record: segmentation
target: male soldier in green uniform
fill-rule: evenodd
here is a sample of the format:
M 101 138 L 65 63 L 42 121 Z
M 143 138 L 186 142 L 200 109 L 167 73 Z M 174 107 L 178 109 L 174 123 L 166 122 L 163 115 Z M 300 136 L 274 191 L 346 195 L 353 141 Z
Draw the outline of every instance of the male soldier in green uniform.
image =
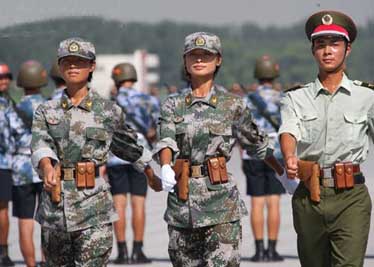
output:
M 302 181 L 296 190 L 292 199 L 294 225 L 298 238 L 298 252 L 302 267 L 362 266 L 368 239 L 371 211 L 371 202 L 363 175 L 360 170 L 360 164 L 367 158 L 370 136 L 373 141 L 374 133 L 374 86 L 357 81 L 351 81 L 344 72 L 346 58 L 351 52 L 357 32 L 354 22 L 347 15 L 334 11 L 321 11 L 311 16 L 307 21 L 305 28 L 307 36 L 312 43 L 312 52 L 319 69 L 318 77 L 314 82 L 290 89 L 282 101 L 281 113 L 283 123 L 279 131 L 282 151 L 286 164 L 287 173 L 290 178 L 299 177 Z M 317 186 L 312 188 L 312 180 L 306 180 L 305 176 L 317 178 Z M 312 168 L 304 169 L 305 163 L 312 164 Z

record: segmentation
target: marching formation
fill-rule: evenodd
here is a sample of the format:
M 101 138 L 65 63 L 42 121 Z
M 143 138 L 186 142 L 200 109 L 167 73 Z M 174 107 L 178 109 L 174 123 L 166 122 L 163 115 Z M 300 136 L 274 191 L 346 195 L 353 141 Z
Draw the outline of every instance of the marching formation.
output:
M 8 253 L 9 215 L 9 202 L 12 201 L 12 213 L 18 220 L 20 250 L 27 266 L 107 266 L 112 250 L 114 234 L 118 249 L 114 264 L 148 264 L 152 261 L 143 250 L 146 208 L 145 203 L 148 187 L 157 192 L 164 191 L 168 194 L 164 218 L 169 236 L 168 252 L 172 266 L 240 266 L 243 219 L 249 213 L 227 164 L 236 145 L 241 149 L 243 171 L 247 180 L 247 193 L 250 197 L 250 220 L 256 249 L 250 260 L 254 262 L 273 262 L 285 260 L 276 250 L 280 221 L 280 196 L 286 192 L 293 195 L 292 200 L 294 227 L 297 234 L 298 255 L 302 267 L 363 266 L 370 226 L 371 202 L 360 165 L 367 157 L 370 139 L 374 140 L 374 84 L 349 80 L 346 71 L 346 62 L 358 32 L 352 19 L 343 13 L 328 10 L 313 14 L 306 22 L 305 30 L 318 71 L 316 81 L 282 90 L 276 80 L 281 73 L 278 63 L 268 54 L 256 60 L 254 77 L 259 83 L 247 88 L 239 84 L 233 85 L 231 92 L 215 82 L 215 78 L 224 66 L 224 49 L 218 35 L 206 32 L 194 32 L 185 37 L 182 56 L 185 87 L 171 92 L 161 104 L 154 87 L 149 95 L 136 90 L 137 74 L 133 64 L 120 61 L 112 70 L 113 86 L 110 99 L 103 98 L 90 85 L 96 66 L 96 51 L 93 42 L 76 37 L 63 40 L 56 49 L 56 57 L 49 74 L 39 61 L 27 60 L 20 66 L 15 85 L 13 74 L 6 63 L 0 61 L 0 266 L 15 266 Z M 36 263 L 33 237 L 35 220 L 41 225 L 42 262 Z M 132 251 L 128 251 L 126 209 L 131 205 L 133 238 Z M 160 173 L 156 174 L 149 163 L 154 159 L 160 166 Z M 48 76 L 53 80 L 56 88 L 47 87 Z M 264 239 L 265 222 L 267 226 L 267 243 Z M 268 216 L 263 218 L 266 207 Z

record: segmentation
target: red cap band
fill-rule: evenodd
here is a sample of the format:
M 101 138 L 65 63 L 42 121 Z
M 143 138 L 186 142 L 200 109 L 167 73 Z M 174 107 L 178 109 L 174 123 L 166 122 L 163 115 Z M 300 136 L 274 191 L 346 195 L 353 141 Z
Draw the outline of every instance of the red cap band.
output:
M 347 30 L 341 26 L 335 24 L 325 25 L 322 24 L 315 28 L 312 34 L 311 35 L 312 38 L 318 36 L 331 34 L 344 36 L 349 42 L 350 40 L 349 35 Z

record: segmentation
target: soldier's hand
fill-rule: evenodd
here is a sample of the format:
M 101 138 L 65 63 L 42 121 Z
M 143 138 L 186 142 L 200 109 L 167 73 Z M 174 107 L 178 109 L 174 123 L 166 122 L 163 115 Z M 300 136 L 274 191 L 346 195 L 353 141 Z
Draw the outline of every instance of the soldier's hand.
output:
M 297 177 L 298 167 L 297 161 L 298 161 L 297 157 L 295 155 L 291 155 L 286 158 L 286 166 L 287 176 L 291 179 L 295 179 Z
M 43 176 L 44 187 L 46 191 L 50 192 L 52 189 L 52 187 L 56 185 L 56 182 L 54 177 L 55 171 L 54 167 L 53 167 L 50 159 L 48 158 L 44 158 L 40 160 L 39 164 L 39 168 L 42 172 Z
M 51 192 L 52 188 L 56 185 L 56 182 L 54 177 L 55 175 L 55 170 L 53 166 L 51 165 L 47 166 L 46 166 L 43 171 L 43 175 L 44 187 L 46 191 Z

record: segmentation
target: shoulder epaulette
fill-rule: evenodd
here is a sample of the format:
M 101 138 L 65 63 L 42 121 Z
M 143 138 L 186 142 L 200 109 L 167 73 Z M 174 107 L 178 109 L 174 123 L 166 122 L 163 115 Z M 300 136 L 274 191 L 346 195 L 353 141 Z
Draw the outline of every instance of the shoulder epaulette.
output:
M 358 86 L 366 87 L 374 90 L 374 83 L 364 82 L 357 80 L 356 80 L 352 82 L 354 83 L 354 84 Z
M 284 90 L 285 93 L 288 92 L 300 89 L 305 87 L 305 85 L 303 84 L 297 84 Z

